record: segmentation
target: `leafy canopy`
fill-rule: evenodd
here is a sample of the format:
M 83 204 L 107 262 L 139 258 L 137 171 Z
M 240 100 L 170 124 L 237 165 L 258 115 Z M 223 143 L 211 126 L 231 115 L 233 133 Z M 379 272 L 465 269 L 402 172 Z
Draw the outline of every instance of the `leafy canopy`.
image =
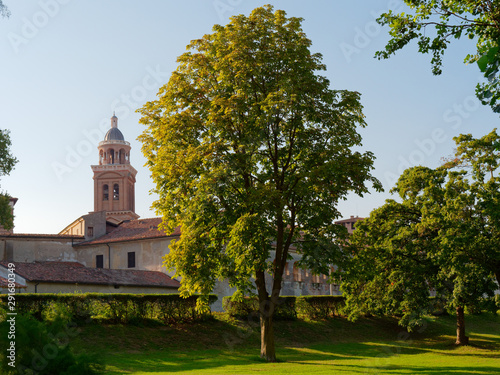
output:
M 346 234 L 332 221 L 340 215 L 335 205 L 350 192 L 361 194 L 368 192 L 367 181 L 380 190 L 381 185 L 370 173 L 374 158 L 372 153 L 353 151 L 354 147 L 361 146 L 361 138 L 355 128 L 365 126 L 358 92 L 329 89 L 329 81 L 316 73 L 325 69 L 320 55 L 309 52 L 311 42 L 302 31 L 300 18 L 287 18 L 285 12 L 265 5 L 253 11 L 250 16 L 236 15 L 227 26 L 216 25 L 212 33 L 190 43 L 187 52 L 178 58 L 178 66 L 167 84 L 160 89 L 157 100 L 148 103 L 139 111 L 142 115 L 141 122 L 148 127 L 140 137 L 159 196 L 153 207 L 163 216 L 164 230 L 171 231 L 177 226 L 181 227 L 181 237 L 171 245 L 164 263 L 182 276 L 182 294 L 212 292 L 217 279 L 226 279 L 242 293 L 248 293 L 255 289 L 250 280 L 255 279 L 260 298 L 266 299 L 269 293 L 279 294 L 282 274 L 292 246 L 303 253 L 304 259 L 319 269 L 326 269 L 339 248 L 335 241 L 338 234 Z M 266 286 L 265 271 L 272 275 L 271 284 Z
M 478 307 L 484 296 L 491 295 L 500 283 L 499 220 L 500 205 L 499 181 L 496 173 L 500 140 L 495 130 L 478 140 L 469 135 L 462 135 L 456 138 L 457 148 L 456 158 L 439 168 L 415 167 L 406 170 L 401 176 L 392 192 L 397 193 L 402 201 L 389 200 L 381 207 L 373 211 L 368 219 L 358 224 L 350 242 L 350 252 L 344 261 L 345 272 L 342 276 L 342 287 L 347 296 L 347 303 L 352 318 L 367 312 L 384 315 L 395 314 L 401 316 L 400 324 L 412 328 L 421 323 L 421 317 L 426 311 L 431 290 L 451 308 Z
M 11 153 L 10 149 L 11 143 L 9 130 L 0 130 L 0 176 L 9 175 L 18 161 Z M 10 205 L 10 196 L 4 192 L 0 192 L 0 224 L 3 228 L 8 230 L 13 228 L 13 218 L 12 209 Z
M 465 57 L 465 63 L 477 63 L 487 82 L 479 83 L 476 88 L 476 94 L 483 104 L 488 105 L 496 112 L 500 113 L 500 105 L 498 101 L 500 97 L 499 63 L 500 17 L 500 5 L 497 1 L 485 0 L 404 0 L 405 4 L 411 9 L 411 13 L 404 13 L 396 14 L 391 11 L 383 14 L 377 21 L 382 25 L 388 25 L 390 29 L 389 33 L 391 37 L 384 50 L 379 51 L 375 54 L 379 59 L 388 57 L 404 47 L 414 39 L 418 41 L 418 52 L 423 53 L 432 53 L 432 72 L 437 75 L 442 73 L 442 58 L 449 43 L 454 39 L 465 37 L 476 41 L 476 51 Z

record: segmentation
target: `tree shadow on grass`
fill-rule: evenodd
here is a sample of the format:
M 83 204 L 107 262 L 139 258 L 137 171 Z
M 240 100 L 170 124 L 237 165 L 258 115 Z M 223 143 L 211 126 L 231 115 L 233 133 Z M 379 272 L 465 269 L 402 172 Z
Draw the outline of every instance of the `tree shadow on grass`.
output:
M 344 365 L 342 369 L 335 369 L 336 373 L 348 372 L 350 374 L 380 374 L 403 375 L 413 374 L 426 375 L 468 375 L 472 374 L 485 375 L 495 375 L 499 374 L 499 370 L 498 366 L 447 366 L 431 366 L 433 367 L 396 365 L 388 364 L 390 365 L 381 365 L 370 367 L 354 365 Z
M 321 373 L 378 374 L 407 374 L 440 375 L 448 374 L 457 375 L 468 375 L 472 373 L 487 375 L 500 373 L 498 366 L 472 365 L 466 361 L 458 362 L 456 366 L 445 366 L 405 364 L 390 363 L 400 355 L 418 355 L 428 351 L 416 348 L 401 348 L 390 344 L 352 343 L 329 345 L 315 345 L 311 347 L 297 348 L 278 348 L 278 358 L 283 362 L 276 364 L 267 364 L 257 356 L 258 347 L 249 350 L 228 352 L 217 350 L 196 351 L 187 353 L 176 353 L 158 352 L 138 357 L 122 355 L 121 359 L 120 370 L 109 369 L 107 373 L 113 375 L 138 372 L 164 373 L 191 372 L 196 374 L 206 371 L 221 369 L 221 373 L 232 373 L 231 369 L 235 369 L 233 373 L 261 371 L 271 372 L 271 367 L 275 369 L 290 364 L 293 369 L 289 373 L 310 373 L 312 367 L 318 368 Z M 493 360 L 494 354 L 488 356 Z M 444 355 L 450 355 L 447 351 Z
M 500 373 L 498 367 L 485 365 L 478 367 L 467 364 L 467 358 L 478 357 L 493 359 L 500 352 L 500 337 L 490 328 L 479 327 L 471 336 L 471 350 L 461 350 L 453 344 L 454 340 L 448 327 L 432 323 L 424 332 L 400 335 L 405 331 L 392 320 L 365 319 L 355 324 L 347 323 L 340 319 L 333 322 L 322 324 L 311 322 L 293 322 L 277 323 L 277 357 L 282 361 L 296 366 L 300 371 L 293 370 L 289 373 L 302 373 L 300 369 L 317 368 L 320 373 L 409 374 L 452 374 L 457 375 L 474 373 L 487 375 Z M 200 325 L 185 332 L 169 332 L 164 341 L 156 339 L 144 348 L 137 348 L 137 352 L 125 354 L 122 352 L 110 362 L 108 374 L 118 374 L 140 372 L 173 373 L 184 372 L 201 373 L 205 370 L 209 372 L 230 373 L 233 368 L 235 373 L 271 370 L 259 357 L 259 338 L 258 323 L 243 321 L 236 327 L 232 324 L 216 322 L 207 326 Z M 463 366 L 448 366 L 444 363 L 437 362 L 438 366 L 427 367 L 416 362 L 409 366 L 394 364 L 393 358 L 401 355 L 416 356 L 427 353 L 432 353 L 449 357 L 455 357 L 463 362 Z M 494 328 L 498 325 L 498 320 L 494 320 Z

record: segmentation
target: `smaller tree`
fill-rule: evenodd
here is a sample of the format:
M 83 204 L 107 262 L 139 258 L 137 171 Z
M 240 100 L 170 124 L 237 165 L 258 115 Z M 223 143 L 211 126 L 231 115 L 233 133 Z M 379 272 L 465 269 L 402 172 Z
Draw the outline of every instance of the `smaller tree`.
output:
M 359 224 L 351 239 L 343 266 L 346 270 L 342 276 L 342 287 L 347 297 L 347 306 L 352 320 L 362 313 L 368 313 L 400 316 L 400 324 L 411 330 L 422 323 L 422 316 L 428 312 L 431 291 L 439 298 L 446 301 L 449 308 L 455 309 L 457 318 L 457 345 L 469 344 L 465 332 L 464 307 L 469 306 L 478 306 L 485 294 L 492 295 L 496 288 L 491 270 L 473 256 L 484 247 L 481 219 L 476 210 L 478 199 L 468 180 L 464 171 L 449 171 L 445 168 L 432 169 L 424 167 L 415 167 L 405 170 L 392 192 L 397 192 L 402 202 L 391 200 L 371 213 L 369 218 Z

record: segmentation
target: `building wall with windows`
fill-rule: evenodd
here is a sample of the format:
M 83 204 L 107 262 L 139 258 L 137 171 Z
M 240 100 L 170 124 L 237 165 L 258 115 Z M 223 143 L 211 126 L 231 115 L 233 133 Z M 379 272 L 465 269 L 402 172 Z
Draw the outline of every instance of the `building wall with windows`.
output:
M 169 272 L 162 266 L 164 257 L 169 251 L 169 246 L 172 238 L 161 238 L 157 239 L 150 239 L 94 244 L 83 244 L 75 246 L 77 255 L 76 260 L 88 267 L 97 268 L 126 269 L 133 269 L 155 271 L 165 272 L 171 276 L 173 272 Z M 102 258 L 102 264 L 97 263 Z M 102 267 L 97 266 L 102 265 Z

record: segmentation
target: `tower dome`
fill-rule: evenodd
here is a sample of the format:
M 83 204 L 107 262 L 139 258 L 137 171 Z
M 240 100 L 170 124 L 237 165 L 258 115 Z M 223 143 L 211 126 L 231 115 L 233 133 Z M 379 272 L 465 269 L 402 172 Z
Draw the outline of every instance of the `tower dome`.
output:
M 124 137 L 121 131 L 117 128 L 115 127 L 111 127 L 113 128 L 109 129 L 104 138 L 104 141 L 110 141 L 115 140 L 124 141 Z
M 98 147 L 99 153 L 99 165 L 114 164 L 130 164 L 130 143 L 125 140 L 123 134 L 118 128 L 117 121 L 118 123 L 118 118 L 113 114 L 111 121 L 111 126 L 105 135 L 104 140 L 100 142 Z

